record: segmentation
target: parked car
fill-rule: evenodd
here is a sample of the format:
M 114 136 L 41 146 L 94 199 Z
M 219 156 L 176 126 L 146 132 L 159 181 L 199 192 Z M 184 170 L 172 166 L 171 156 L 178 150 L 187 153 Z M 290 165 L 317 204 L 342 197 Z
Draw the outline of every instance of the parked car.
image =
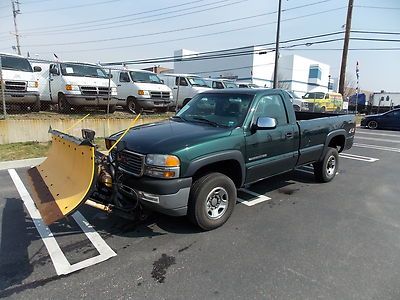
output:
M 164 112 L 168 111 L 169 108 L 174 106 L 173 96 L 171 88 L 165 85 L 159 77 L 153 72 L 143 70 L 125 69 L 119 70 L 112 70 L 113 79 L 112 79 L 117 86 L 118 104 L 123 106 L 133 113 L 139 113 L 142 109 L 149 110 L 158 110 Z
M 204 78 L 204 80 L 207 84 L 210 87 L 214 89 L 236 88 L 238 88 L 238 86 L 234 81 L 227 79 L 218 79 L 208 78 Z
M 51 104 L 58 104 L 58 108 L 59 112 L 68 113 L 72 108 L 76 109 L 80 107 L 94 107 L 107 110 L 108 106 L 111 113 L 115 112 L 117 101 L 117 89 L 115 84 L 110 80 L 106 71 L 99 65 L 89 63 L 71 62 L 54 62 L 50 63 L 42 62 L 33 62 L 33 64 L 42 66 L 42 71 L 39 76 L 40 92 L 40 100 L 43 107 L 47 107 Z
M 0 53 L 2 68 L 2 74 L 5 88 L 4 91 L 6 105 L 15 105 L 23 109 L 29 107 L 31 111 L 40 111 L 39 84 L 34 72 L 40 72 L 41 68 L 37 66 L 33 68 L 27 59 L 19 55 Z M 0 91 L 2 87 L 0 83 Z
M 327 93 L 323 92 L 307 92 L 302 98 L 308 102 L 308 107 L 310 111 L 317 112 L 338 112 L 342 111 L 343 107 L 343 98 L 340 93 L 330 92 Z
M 287 92 L 290 99 L 293 104 L 293 107 L 295 111 L 309 111 L 308 104 L 308 102 L 301 97 L 296 93 L 293 91 L 284 90 Z
M 399 109 L 395 109 L 381 114 L 369 115 L 365 117 L 361 120 L 361 126 L 366 127 L 370 129 L 393 129 L 400 130 L 400 107 Z
M 121 202 L 131 206 L 137 201 L 149 209 L 159 211 L 168 215 L 179 216 L 187 215 L 196 225 L 205 230 L 215 229 L 225 223 L 232 213 L 237 199 L 237 189 L 265 178 L 290 171 L 301 165 L 314 164 L 314 175 L 319 182 L 330 182 L 335 176 L 338 169 L 339 153 L 352 147 L 355 130 L 355 115 L 330 115 L 306 112 L 295 112 L 287 93 L 277 89 L 224 89 L 222 90 L 211 90 L 198 94 L 173 117 L 169 120 L 149 125 L 137 126 L 126 132 L 121 140 L 122 146 L 113 148 L 109 157 L 111 166 L 106 166 L 102 169 L 112 169 L 113 182 L 119 182 L 114 186 L 128 200 Z M 107 148 L 112 147 L 123 133 L 119 132 L 106 139 Z M 107 202 L 118 197 L 106 196 Z M 112 191 L 116 192 L 113 185 Z
M 241 82 L 236 82 L 236 84 L 237 84 L 239 88 L 254 88 L 252 89 L 258 88 L 262 88 L 262 87 L 258 85 L 253 83 Z
M 173 97 L 176 102 L 178 107 L 182 107 L 186 105 L 195 95 L 204 91 L 210 90 L 210 87 L 206 83 L 200 76 L 189 74 L 160 74 L 160 78 L 164 81 L 164 83 L 172 89 L 173 93 Z

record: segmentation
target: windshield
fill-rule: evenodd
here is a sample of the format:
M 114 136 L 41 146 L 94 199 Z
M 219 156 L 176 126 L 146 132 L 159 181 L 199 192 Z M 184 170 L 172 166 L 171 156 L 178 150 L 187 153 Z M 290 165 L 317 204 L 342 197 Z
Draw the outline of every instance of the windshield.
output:
M 160 79 L 156 74 L 144 72 L 132 71 L 130 72 L 129 72 L 131 77 L 134 82 L 138 82 L 151 83 L 162 84 L 161 80 Z
M 228 88 L 237 88 L 238 86 L 233 82 L 225 81 L 224 83 L 227 89 Z
M 13 70 L 27 72 L 33 72 L 32 68 L 28 60 L 24 58 L 19 57 L 5 56 L 1 56 L 2 64 L 2 68 L 6 70 Z
M 177 116 L 186 121 L 191 122 L 201 122 L 213 124 L 217 126 L 233 128 L 242 126 L 251 103 L 254 97 L 253 95 L 243 94 L 202 93 L 197 95 L 177 113 Z
M 187 77 L 188 80 L 191 85 L 194 86 L 209 87 L 203 79 L 198 77 Z
M 325 93 L 323 92 L 310 92 L 312 93 L 307 93 L 304 95 L 304 99 L 324 99 L 325 97 Z
M 84 64 L 63 63 L 59 66 L 61 66 L 61 71 L 62 75 L 67 76 L 74 76 L 87 77 L 104 78 L 108 78 L 107 74 L 105 72 L 102 68 L 96 66 Z

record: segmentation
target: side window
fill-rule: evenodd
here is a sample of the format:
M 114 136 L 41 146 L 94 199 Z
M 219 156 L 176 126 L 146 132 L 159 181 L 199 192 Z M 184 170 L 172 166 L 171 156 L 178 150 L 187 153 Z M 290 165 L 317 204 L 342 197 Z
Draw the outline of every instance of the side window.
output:
M 176 77 L 175 80 L 175 85 L 184 86 L 188 86 L 188 84 L 185 78 L 183 77 Z
M 268 117 L 275 118 L 278 126 L 280 125 L 284 125 L 288 123 L 286 112 L 283 101 L 280 95 L 270 95 L 266 96 L 263 96 L 260 100 L 257 106 L 254 116 L 254 122 L 260 117 Z
M 51 64 L 49 68 L 51 74 L 56 75 L 58 73 L 59 75 L 59 73 L 58 69 L 59 71 L 57 64 Z
M 220 89 L 224 89 L 224 87 L 222 83 L 217 81 L 214 81 L 213 84 L 213 88 Z
M 122 82 L 130 82 L 130 80 L 129 76 L 127 72 L 121 72 L 119 77 L 119 81 Z

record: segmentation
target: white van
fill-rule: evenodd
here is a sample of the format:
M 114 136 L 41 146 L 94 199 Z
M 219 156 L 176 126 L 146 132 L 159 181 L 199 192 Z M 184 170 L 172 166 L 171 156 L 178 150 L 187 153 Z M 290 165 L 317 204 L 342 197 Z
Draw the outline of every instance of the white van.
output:
M 35 67 L 33 70 L 31 65 L 27 59 L 19 55 L 0 53 L 2 68 L 2 75 L 5 88 L 4 92 L 5 96 L 5 101 L 7 105 L 16 105 L 22 108 L 30 108 L 31 111 L 40 111 L 40 106 L 39 90 L 38 88 L 39 84 L 34 73 L 42 71 L 40 67 Z M 0 94 L 0 105 L 1 103 L 1 92 Z M 3 87 L 0 84 L 0 89 Z
M 117 86 L 118 104 L 123 106 L 133 113 L 139 113 L 142 109 L 147 110 L 157 110 L 165 112 L 171 107 L 174 107 L 172 89 L 165 85 L 155 73 L 143 70 L 125 69 L 119 70 L 112 70 L 112 79 Z
M 233 81 L 229 79 L 224 79 L 220 78 L 218 79 L 208 78 L 204 78 L 204 80 L 208 86 L 214 89 L 219 89 L 234 88 L 238 88 L 239 86 Z
M 206 83 L 200 76 L 189 74 L 160 74 L 160 78 L 163 80 L 165 84 L 171 88 L 173 92 L 173 96 L 176 102 L 178 107 L 181 107 L 187 104 L 191 99 L 195 95 L 201 92 L 206 91 L 211 89 Z
M 95 107 L 106 110 L 108 106 L 111 113 L 115 112 L 117 101 L 117 90 L 116 86 L 112 80 L 110 80 L 110 90 L 109 87 L 109 75 L 102 67 L 95 64 L 72 62 L 63 62 L 41 63 L 32 62 L 33 64 L 42 66 L 42 71 L 39 78 L 40 92 L 40 99 L 43 107 L 47 107 L 51 104 L 58 104 L 58 111 L 65 113 L 70 112 L 71 108 L 84 107 Z M 110 101 L 108 102 L 110 92 Z

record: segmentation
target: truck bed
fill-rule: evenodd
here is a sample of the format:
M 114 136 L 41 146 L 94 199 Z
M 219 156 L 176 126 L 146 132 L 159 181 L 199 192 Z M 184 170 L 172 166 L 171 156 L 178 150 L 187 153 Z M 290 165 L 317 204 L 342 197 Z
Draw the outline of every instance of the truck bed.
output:
M 345 143 L 343 148 L 338 150 L 341 151 L 348 149 L 352 146 L 355 124 L 355 115 L 345 114 L 302 112 L 295 112 L 297 124 L 299 128 L 299 156 L 298 165 L 310 163 L 318 159 L 322 154 L 327 140 L 327 136 L 337 133 L 342 133 L 345 137 Z

